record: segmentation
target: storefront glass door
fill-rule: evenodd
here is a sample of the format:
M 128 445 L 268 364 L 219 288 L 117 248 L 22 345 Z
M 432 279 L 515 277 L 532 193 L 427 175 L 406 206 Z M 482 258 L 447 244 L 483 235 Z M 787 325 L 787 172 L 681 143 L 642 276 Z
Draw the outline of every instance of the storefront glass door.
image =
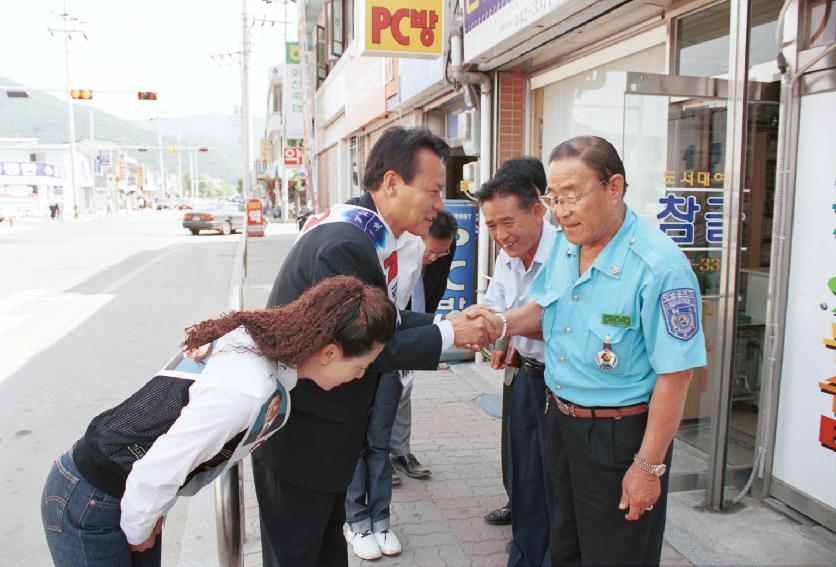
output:
M 703 323 L 708 352 L 708 367 L 696 370 L 687 399 L 682 424 L 675 440 L 671 482 L 672 490 L 692 489 L 704 485 L 711 461 L 725 458 L 728 469 L 726 484 L 742 484 L 751 469 L 756 444 L 760 372 L 764 352 L 763 343 L 771 237 L 772 193 L 775 177 L 775 150 L 777 143 L 777 103 L 760 100 L 749 105 L 747 172 L 742 198 L 742 239 L 731 265 L 740 267 L 737 290 L 722 289 L 720 276 L 723 236 L 723 209 L 735 196 L 725 182 L 726 105 L 724 80 L 628 72 L 624 102 L 623 155 L 629 186 L 626 196 L 628 205 L 674 240 L 688 257 L 699 283 L 703 301 Z M 717 318 L 722 301 L 729 301 L 737 311 L 733 371 L 730 394 L 721 387 Z M 719 396 L 731 396 L 728 432 L 722 432 L 724 448 L 712 443 Z M 758 84 L 751 89 L 756 99 L 773 98 L 770 87 Z

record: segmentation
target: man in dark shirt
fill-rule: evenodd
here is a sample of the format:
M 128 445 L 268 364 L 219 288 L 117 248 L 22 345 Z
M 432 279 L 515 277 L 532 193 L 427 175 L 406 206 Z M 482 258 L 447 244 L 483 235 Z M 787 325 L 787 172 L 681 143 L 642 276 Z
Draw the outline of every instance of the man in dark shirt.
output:
M 345 490 L 350 482 L 361 451 L 372 401 L 381 371 L 405 369 L 436 369 L 442 349 L 455 345 L 487 344 L 499 332 L 491 318 L 469 319 L 465 312 L 440 320 L 432 315 L 402 311 L 400 326 L 380 356 L 362 378 L 326 392 L 305 379 L 296 385 L 289 423 L 253 455 L 253 469 L 260 514 L 263 561 L 266 567 L 347 566 L 347 550 L 342 528 L 345 518 Z M 445 142 L 425 129 L 389 128 L 373 147 L 367 159 L 363 182 L 366 192 L 351 204 L 363 208 L 374 223 L 382 221 L 395 239 L 405 232 L 425 236 L 436 213 L 441 210 L 445 179 L 444 159 L 448 149 Z M 392 292 L 397 284 L 397 253 L 381 260 L 378 255 L 380 232 L 373 236 L 349 222 L 335 222 L 324 215 L 309 220 L 305 231 L 290 251 L 276 279 L 267 307 L 287 304 L 321 279 L 340 274 L 351 275 Z

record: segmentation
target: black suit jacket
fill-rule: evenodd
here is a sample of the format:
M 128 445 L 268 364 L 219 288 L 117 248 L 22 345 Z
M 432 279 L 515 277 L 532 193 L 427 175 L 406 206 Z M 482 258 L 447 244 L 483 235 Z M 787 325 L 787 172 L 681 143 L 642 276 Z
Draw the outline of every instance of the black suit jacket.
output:
M 424 267 L 422 274 L 422 278 L 424 293 L 425 313 L 435 313 L 442 298 L 447 288 L 449 274 L 456 248 L 456 238 L 454 237 L 450 244 L 449 254 Z M 411 299 L 406 307 L 411 308 L 412 302 Z
M 381 371 L 404 369 L 437 369 L 441 350 L 441 335 L 431 315 L 402 311 L 400 328 L 364 376 L 326 392 L 309 380 L 300 380 L 291 393 L 291 410 L 287 425 L 271 437 L 254 455 L 255 466 L 267 466 L 277 478 L 306 488 L 326 492 L 337 492 L 345 489 L 351 481 L 362 447 L 369 414 Z M 386 289 L 386 280 L 372 242 L 361 230 L 347 223 L 331 223 L 319 227 L 306 234 L 293 246 L 276 279 L 268 301 L 268 308 L 288 304 L 321 279 L 336 275 L 353 275 L 365 282 Z M 365 194 L 348 202 L 376 211 L 372 198 Z

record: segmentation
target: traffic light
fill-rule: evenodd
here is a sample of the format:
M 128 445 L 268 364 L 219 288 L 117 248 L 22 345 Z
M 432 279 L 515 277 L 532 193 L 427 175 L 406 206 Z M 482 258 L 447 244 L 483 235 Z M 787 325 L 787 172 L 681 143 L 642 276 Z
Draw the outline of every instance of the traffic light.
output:
M 92 90 L 86 89 L 71 89 L 70 94 L 71 98 L 77 100 L 92 100 L 93 96 Z
M 138 100 L 149 100 L 156 101 L 157 99 L 157 93 L 155 92 L 145 92 L 141 91 L 137 93 L 138 96 Z

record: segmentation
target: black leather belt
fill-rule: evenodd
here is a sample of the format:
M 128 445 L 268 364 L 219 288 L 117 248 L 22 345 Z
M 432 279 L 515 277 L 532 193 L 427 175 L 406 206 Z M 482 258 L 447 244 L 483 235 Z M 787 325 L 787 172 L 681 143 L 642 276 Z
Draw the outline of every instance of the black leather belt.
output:
M 523 369 L 531 376 L 539 378 L 544 378 L 545 364 L 536 360 L 537 359 L 530 358 L 520 355 L 521 367 Z

